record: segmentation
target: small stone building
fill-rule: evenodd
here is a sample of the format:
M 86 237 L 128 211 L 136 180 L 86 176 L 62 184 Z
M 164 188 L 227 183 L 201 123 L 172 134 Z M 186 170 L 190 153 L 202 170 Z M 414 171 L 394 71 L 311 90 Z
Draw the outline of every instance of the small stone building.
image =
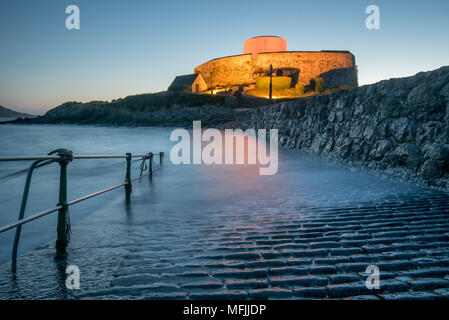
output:
M 171 91 L 180 90 L 185 90 L 190 91 L 194 93 L 198 93 L 207 90 L 208 87 L 201 74 L 187 74 L 189 75 L 185 75 L 177 76 L 167 90 Z

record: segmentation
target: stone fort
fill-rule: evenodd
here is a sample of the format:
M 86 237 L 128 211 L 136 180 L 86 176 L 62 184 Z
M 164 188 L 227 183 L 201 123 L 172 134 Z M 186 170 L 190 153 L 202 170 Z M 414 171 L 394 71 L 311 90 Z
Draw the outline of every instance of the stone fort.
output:
M 287 76 L 292 78 L 292 87 L 299 83 L 308 86 L 313 78 L 320 77 L 324 80 L 324 88 L 338 88 L 342 86 L 353 87 L 358 87 L 357 70 L 354 55 L 348 51 L 287 51 L 287 41 L 281 37 L 273 36 L 260 36 L 247 39 L 244 43 L 243 54 L 213 59 L 196 67 L 193 74 L 185 75 L 176 77 L 168 90 L 187 89 L 193 92 L 208 92 L 215 93 L 225 88 L 238 87 L 248 88 L 254 85 L 259 77 L 270 75 L 270 66 L 272 66 L 272 76 Z

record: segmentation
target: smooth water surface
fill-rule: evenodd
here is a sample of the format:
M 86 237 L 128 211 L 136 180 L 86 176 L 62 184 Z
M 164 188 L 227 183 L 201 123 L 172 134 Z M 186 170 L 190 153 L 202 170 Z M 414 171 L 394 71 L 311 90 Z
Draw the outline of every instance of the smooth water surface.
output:
M 169 140 L 171 128 L 119 128 L 69 125 L 1 125 L 0 130 L 0 157 L 42 155 L 56 148 L 67 148 L 79 155 L 142 153 L 163 151 L 166 155 L 163 169 L 154 177 L 151 186 L 147 178 L 133 184 L 133 191 L 148 198 L 147 205 L 137 207 L 153 212 L 170 212 L 184 217 L 194 212 L 216 210 L 231 203 L 244 211 L 257 207 L 261 211 L 266 211 L 308 206 L 333 206 L 372 201 L 394 195 L 398 196 L 413 191 L 419 191 L 418 187 L 374 176 L 368 173 L 343 168 L 305 157 L 295 152 L 283 151 L 279 152 L 279 169 L 275 176 L 260 176 L 258 165 L 172 165 L 169 158 L 170 150 L 175 143 Z M 68 165 L 68 191 L 70 200 L 123 182 L 125 174 L 125 159 L 108 160 L 76 160 Z M 0 162 L 0 226 L 10 223 L 17 219 L 26 175 L 7 176 L 30 165 L 29 161 L 16 162 Z M 32 182 L 25 217 L 55 206 L 58 200 L 59 165 L 53 164 L 47 167 L 36 170 Z M 70 207 L 72 225 L 99 210 L 107 210 L 113 215 L 126 214 L 124 190 L 122 188 Z M 55 238 L 57 213 L 24 225 L 19 251 L 23 252 Z M 0 263 L 8 261 L 10 257 L 14 229 L 0 235 Z M 139 174 L 139 161 L 133 162 L 133 177 Z

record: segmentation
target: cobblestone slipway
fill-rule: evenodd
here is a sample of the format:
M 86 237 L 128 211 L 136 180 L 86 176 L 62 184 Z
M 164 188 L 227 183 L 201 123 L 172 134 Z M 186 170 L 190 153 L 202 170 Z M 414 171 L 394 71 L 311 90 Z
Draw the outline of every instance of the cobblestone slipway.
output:
M 186 180 L 175 186 L 170 186 L 173 167 L 168 165 L 154 177 L 151 188 L 146 181 L 134 185 L 131 206 L 126 209 L 121 191 L 117 191 L 117 202 L 94 213 L 72 227 L 73 233 L 67 262 L 56 263 L 53 259 L 53 241 L 19 257 L 19 272 L 16 279 L 11 276 L 8 263 L 0 266 L 0 298 L 5 299 L 205 299 L 313 299 L 317 298 L 344 299 L 445 299 L 449 297 L 449 195 L 429 188 L 410 188 L 405 191 L 391 192 L 379 198 L 357 200 L 357 194 L 363 194 L 362 186 L 355 186 L 355 196 L 351 195 L 352 201 L 335 201 L 309 202 L 294 186 L 280 185 L 278 191 L 263 192 L 263 185 L 255 183 L 262 177 L 247 176 L 247 185 L 237 184 L 231 188 L 242 195 L 233 200 L 232 191 L 223 191 L 232 184 L 224 179 L 223 185 L 216 185 L 215 190 L 220 196 L 212 196 L 208 188 L 217 183 L 214 169 L 194 169 L 204 171 L 198 181 Z M 81 290 L 67 290 L 65 286 L 65 268 L 67 264 L 76 264 L 81 270 Z M 380 268 L 380 289 L 368 290 L 365 285 L 366 267 L 373 264 Z M 242 173 L 230 170 L 226 176 L 231 180 Z M 159 191 L 173 188 L 172 195 L 158 195 Z M 383 181 L 386 186 L 393 182 Z

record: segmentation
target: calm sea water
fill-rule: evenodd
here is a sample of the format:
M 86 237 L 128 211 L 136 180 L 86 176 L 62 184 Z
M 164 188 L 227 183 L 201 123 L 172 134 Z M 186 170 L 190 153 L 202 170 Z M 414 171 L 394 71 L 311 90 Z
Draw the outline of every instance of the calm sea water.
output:
M 171 128 L 122 128 L 64 125 L 0 125 L 0 157 L 43 155 L 56 148 L 67 148 L 78 154 L 124 154 L 128 152 L 136 154 L 164 151 L 166 155 L 162 173 L 157 175 L 150 187 L 147 179 L 132 186 L 139 189 L 139 193 L 147 193 L 151 200 L 147 209 L 151 211 L 151 206 L 157 206 L 158 210 L 174 210 L 183 215 L 206 208 L 232 202 L 244 208 L 246 203 L 256 203 L 262 199 L 271 199 L 275 204 L 292 208 L 296 205 L 333 205 L 357 203 L 415 191 L 420 188 L 395 181 L 383 179 L 364 172 L 351 170 L 308 158 L 295 152 L 283 151 L 279 153 L 279 170 L 275 176 L 260 176 L 257 165 L 186 165 L 176 166 L 170 163 L 169 154 L 174 143 L 169 140 Z M 68 191 L 70 200 L 122 182 L 125 174 L 125 159 L 110 160 L 77 160 L 69 164 L 68 175 L 69 186 Z M 30 162 L 0 162 L 0 226 L 17 221 L 26 174 L 11 177 L 4 177 L 29 166 Z M 59 165 L 53 164 L 35 171 L 32 182 L 25 217 L 56 205 L 58 196 Z M 125 211 L 123 189 L 119 189 L 71 207 L 70 216 L 73 224 L 89 215 L 94 215 L 97 210 Z M 24 225 L 19 251 L 23 252 L 37 247 L 41 244 L 55 238 L 57 215 L 53 214 Z M 0 263 L 10 259 L 14 229 L 0 235 Z M 133 165 L 133 177 L 140 172 L 136 161 Z

